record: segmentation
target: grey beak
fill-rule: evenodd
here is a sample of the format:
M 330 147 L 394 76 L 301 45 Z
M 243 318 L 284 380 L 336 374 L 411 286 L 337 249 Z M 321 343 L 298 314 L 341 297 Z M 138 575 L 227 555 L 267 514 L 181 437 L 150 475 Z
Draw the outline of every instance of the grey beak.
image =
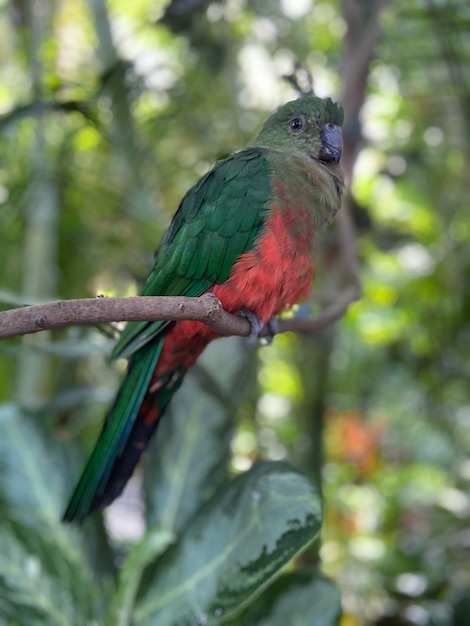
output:
M 319 154 L 319 158 L 324 161 L 334 161 L 338 164 L 341 157 L 343 145 L 341 129 L 338 125 L 327 123 L 320 134 L 322 145 Z

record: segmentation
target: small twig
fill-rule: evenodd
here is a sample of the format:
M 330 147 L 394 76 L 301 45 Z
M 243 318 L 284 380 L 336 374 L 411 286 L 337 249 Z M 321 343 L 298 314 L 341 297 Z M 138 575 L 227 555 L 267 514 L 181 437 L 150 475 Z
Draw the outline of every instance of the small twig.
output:
M 124 298 L 92 298 L 73 300 L 66 300 L 12 309 L 0 313 L 0 338 L 6 338 L 77 325 L 94 325 L 100 323 L 122 321 L 190 320 L 202 322 L 221 335 L 249 336 L 250 326 L 247 320 L 224 310 L 219 300 L 210 292 L 198 298 L 158 296 L 153 297 L 143 296 Z M 358 298 L 351 290 L 344 293 L 342 298 L 326 309 L 316 319 L 294 318 L 279 320 L 279 332 L 294 331 L 309 333 L 316 331 L 338 320 L 345 312 L 352 301 Z M 269 332 L 265 328 L 261 336 L 266 336 Z
M 299 317 L 295 317 L 279 320 L 279 332 L 293 331 L 308 334 L 319 331 L 331 325 L 343 317 L 352 303 L 361 297 L 361 292 L 359 286 L 354 285 L 345 290 L 342 295 L 337 297 L 332 304 L 323 309 L 316 318 Z
M 300 62 L 296 62 L 292 73 L 283 76 L 283 79 L 291 85 L 301 96 L 310 95 L 315 95 L 314 88 L 314 80 L 312 75 Z

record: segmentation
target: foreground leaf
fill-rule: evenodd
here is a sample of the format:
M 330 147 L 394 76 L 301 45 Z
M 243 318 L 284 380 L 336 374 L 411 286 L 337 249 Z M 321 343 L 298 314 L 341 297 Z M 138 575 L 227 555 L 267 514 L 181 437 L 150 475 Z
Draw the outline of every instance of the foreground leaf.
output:
M 341 603 L 340 592 L 333 582 L 319 575 L 316 571 L 312 572 L 301 571 L 287 574 L 280 577 L 257 599 L 255 603 L 235 619 L 227 622 L 227 626 L 337 626 L 341 616 Z
M 204 354 L 196 372 L 192 371 L 187 375 L 182 389 L 177 392 L 150 446 L 145 473 L 146 503 L 147 520 L 149 525 L 162 527 L 178 534 L 202 503 L 206 501 L 227 477 L 227 468 L 230 451 L 230 431 L 233 415 L 248 387 L 255 378 L 248 366 L 254 357 L 236 337 L 212 343 Z
M 214 625 L 234 614 L 256 594 L 260 592 L 291 558 L 315 538 L 321 526 L 321 505 L 317 492 L 305 477 L 286 463 L 265 463 L 256 466 L 246 473 L 223 485 L 207 505 L 196 517 L 178 544 L 171 548 L 147 573 L 135 616 L 136 625 L 180 626 L 194 624 Z
M 150 529 L 138 544 L 132 549 L 119 573 L 118 585 L 111 599 L 110 605 L 106 615 L 105 623 L 110 626 L 131 626 L 135 596 L 145 567 L 159 556 L 174 540 L 174 536 L 167 531 L 156 529 Z
M 86 535 L 81 528 L 64 525 L 61 521 L 64 504 L 78 468 L 72 450 L 57 440 L 52 430 L 36 418 L 25 415 L 14 404 L 0 405 L 0 501 L 2 509 L 2 522 L 9 524 L 17 538 L 16 542 L 28 556 L 28 562 L 35 562 L 41 573 L 37 581 L 37 594 L 46 593 L 41 586 L 50 577 L 56 581 L 55 593 L 69 595 L 73 599 L 77 622 L 95 614 L 106 600 L 105 593 L 112 579 L 114 571 L 108 546 L 100 520 L 96 517 L 85 524 Z M 4 580 L 15 585 L 15 572 L 24 565 L 25 558 L 16 548 L 8 559 L 8 566 L 3 572 Z M 8 531 L 4 529 L 2 539 L 9 536 Z M 10 572 L 13 576 L 12 581 L 8 578 Z
M 27 624 L 31 626 L 69 626 L 73 624 L 86 623 L 86 619 L 91 616 L 91 612 L 84 606 L 77 607 L 76 597 L 71 586 L 64 585 L 63 581 L 51 574 L 46 565 L 46 559 L 40 558 L 51 548 L 37 537 L 34 542 L 34 550 L 23 541 L 23 537 L 17 533 L 18 527 L 14 531 L 14 525 L 3 523 L 0 527 L 0 624 L 2 618 L 9 624 Z M 64 566 L 62 575 L 71 574 Z M 60 554 L 55 557 L 60 560 Z

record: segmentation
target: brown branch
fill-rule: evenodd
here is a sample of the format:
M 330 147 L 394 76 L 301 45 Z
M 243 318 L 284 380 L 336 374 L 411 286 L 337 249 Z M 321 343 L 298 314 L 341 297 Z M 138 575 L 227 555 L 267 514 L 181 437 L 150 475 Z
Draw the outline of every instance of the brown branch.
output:
M 122 321 L 190 320 L 202 322 L 221 335 L 249 336 L 250 326 L 247 320 L 224 310 L 219 300 L 210 292 L 198 298 L 180 297 L 154 297 L 142 296 L 127 298 L 92 298 L 73 300 L 66 300 L 18 308 L 0 312 L 0 339 L 28 334 L 75 325 L 94 325 L 100 323 Z M 285 332 L 291 330 L 306 333 L 314 332 L 338 320 L 345 312 L 352 301 L 358 298 L 352 291 L 343 293 L 344 297 L 328 307 L 316 319 L 292 318 L 279 320 L 279 332 Z M 267 336 L 268 332 L 266 328 L 260 336 Z
M 321 311 L 318 316 L 314 318 L 300 317 L 295 317 L 279 320 L 279 331 L 284 332 L 293 331 L 308 334 L 322 330 L 342 318 L 346 313 L 350 305 L 361 297 L 360 286 L 353 285 L 345 290 L 341 295 L 336 297 L 332 303 Z M 268 334 L 263 331 L 262 336 Z
M 343 128 L 344 144 L 342 163 L 347 183 L 351 182 L 360 134 L 360 111 L 364 103 L 370 63 L 374 56 L 376 44 L 380 33 L 380 16 L 387 4 L 388 0 L 375 0 L 369 3 L 364 3 L 360 0 L 343 0 L 343 12 L 347 25 L 347 31 L 343 53 L 342 70 L 344 85 L 340 100 L 344 107 L 346 116 Z M 359 278 L 359 259 L 354 221 L 352 215 L 351 196 L 349 190 L 345 195 L 342 208 L 338 215 L 336 222 L 337 246 L 340 252 L 339 264 L 346 289 L 342 289 L 336 302 L 322 313 L 322 318 L 328 311 L 332 311 L 332 316 L 340 315 L 340 311 L 346 312 L 349 303 L 359 298 L 361 290 Z

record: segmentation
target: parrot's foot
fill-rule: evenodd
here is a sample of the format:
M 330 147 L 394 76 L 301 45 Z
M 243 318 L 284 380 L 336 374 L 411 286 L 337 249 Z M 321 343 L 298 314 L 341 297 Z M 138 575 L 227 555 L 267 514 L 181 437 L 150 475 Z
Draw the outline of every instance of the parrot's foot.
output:
M 279 323 L 277 318 L 273 316 L 269 320 L 267 324 L 267 325 L 269 332 L 268 336 L 266 339 L 268 344 L 272 344 L 275 335 L 279 333 Z
M 248 344 L 253 345 L 264 327 L 264 323 L 251 311 L 248 309 L 242 309 L 239 313 L 239 315 L 245 318 L 249 322 L 250 326 L 250 333 L 248 337 Z
M 250 325 L 250 333 L 248 337 L 248 344 L 253 345 L 264 327 L 264 323 L 251 311 L 248 309 L 242 309 L 239 314 L 246 319 L 247 319 Z M 275 335 L 279 332 L 279 326 L 277 318 L 273 317 L 268 321 L 267 325 L 269 332 L 268 336 L 266 338 L 267 343 L 271 344 Z

